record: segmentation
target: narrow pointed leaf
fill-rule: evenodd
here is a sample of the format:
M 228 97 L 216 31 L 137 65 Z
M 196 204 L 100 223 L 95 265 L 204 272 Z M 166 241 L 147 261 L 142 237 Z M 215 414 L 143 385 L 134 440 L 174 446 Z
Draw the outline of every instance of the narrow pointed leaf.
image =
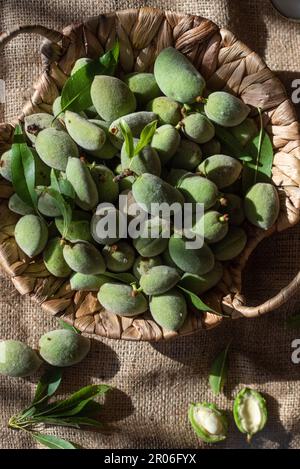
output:
M 252 155 L 247 153 L 247 151 L 233 135 L 230 131 L 218 125 L 215 125 L 216 136 L 220 141 L 225 151 L 230 155 L 235 158 L 242 160 L 252 160 Z
M 65 200 L 61 193 L 51 187 L 50 188 L 46 188 L 45 191 L 54 199 L 55 203 L 60 211 L 62 215 L 64 224 L 62 237 L 64 238 L 66 235 L 68 231 L 70 224 L 72 220 L 72 208 L 70 204 Z
M 127 155 L 130 159 L 134 156 L 134 142 L 132 133 L 130 128 L 126 121 L 122 119 L 119 125 L 124 139 L 125 144 L 125 148 Z
M 118 63 L 120 54 L 120 45 L 119 41 L 116 41 L 112 48 L 101 56 L 99 60 L 101 64 L 105 69 L 107 75 L 112 75 L 115 73 L 116 67 Z
M 60 172 L 58 170 L 52 169 L 50 174 L 51 186 L 53 189 L 60 193 L 65 197 L 67 197 L 71 199 L 75 199 L 75 192 L 73 187 L 69 181 L 61 176 Z
M 127 273 L 114 273 L 108 272 L 106 271 L 103 275 L 109 278 L 112 278 L 120 281 L 123 283 L 129 284 L 129 285 L 136 282 L 136 279 L 133 274 Z
M 32 149 L 27 145 L 26 140 L 20 125 L 17 125 L 15 129 L 12 147 L 12 158 L 11 163 L 12 179 L 12 183 L 16 193 L 22 200 L 33 208 L 37 209 L 37 195 L 35 189 L 35 160 Z
M 78 333 L 76 334 L 81 334 L 81 331 L 72 325 L 62 320 L 58 320 L 59 324 L 63 329 L 72 330 L 72 331 Z
M 41 378 L 37 385 L 35 395 L 33 400 L 33 404 L 37 403 L 42 399 L 49 398 L 55 394 L 59 387 L 61 383 L 62 377 L 62 370 L 59 368 L 49 368 L 46 372 Z
M 263 120 L 261 108 L 258 108 L 260 119 L 260 127 L 259 134 L 250 141 L 246 147 L 247 152 L 252 158 L 252 162 L 246 162 L 244 167 L 242 181 L 244 195 L 247 192 L 249 188 L 258 182 L 269 182 L 272 175 L 272 170 L 274 155 L 273 145 L 269 136 L 266 132 L 263 126 Z
M 82 388 L 74 393 L 68 398 L 64 400 L 58 401 L 48 406 L 40 415 L 48 415 L 57 416 L 58 414 L 62 415 L 67 415 L 67 412 L 72 412 L 76 407 L 76 413 L 81 411 L 84 406 L 95 397 L 99 396 L 104 394 L 110 390 L 110 386 L 104 385 L 89 385 Z
M 218 395 L 222 390 L 227 378 L 228 370 L 228 352 L 231 342 L 227 345 L 226 349 L 221 352 L 216 358 L 213 363 L 210 372 L 209 379 L 209 383 L 210 387 L 214 394 Z
M 144 148 L 151 143 L 152 139 L 157 127 L 157 122 L 159 121 L 153 121 L 145 126 L 142 131 L 138 142 L 134 149 L 134 155 L 138 155 L 143 149 Z
M 47 435 L 39 433 L 32 433 L 33 438 L 35 439 L 41 444 L 51 449 L 76 449 L 76 447 L 70 442 L 52 435 Z
M 205 312 L 210 312 L 219 316 L 227 317 L 227 315 L 222 314 L 218 312 L 211 308 L 202 301 L 197 295 L 190 291 L 184 288 L 178 284 L 177 287 L 182 290 L 187 299 L 198 311 Z

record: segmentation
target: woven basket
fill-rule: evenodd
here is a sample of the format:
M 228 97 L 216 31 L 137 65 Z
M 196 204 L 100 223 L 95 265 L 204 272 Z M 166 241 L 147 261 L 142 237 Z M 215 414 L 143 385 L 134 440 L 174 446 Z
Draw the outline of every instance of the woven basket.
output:
M 52 112 L 52 103 L 59 94 L 76 60 L 83 56 L 95 58 L 111 47 L 117 38 L 120 42 L 120 69 L 124 72 L 152 70 L 154 60 L 160 50 L 168 46 L 175 47 L 187 56 L 201 72 L 207 81 L 208 88 L 212 90 L 224 89 L 234 93 L 246 103 L 263 108 L 264 125 L 273 142 L 275 153 L 272 179 L 280 194 L 281 210 L 277 223 L 268 232 L 246 225 L 248 243 L 242 254 L 226 266 L 222 280 L 219 285 L 205 296 L 204 300 L 216 310 L 223 310 L 234 319 L 240 317 L 254 317 L 271 311 L 287 301 L 300 285 L 300 274 L 276 296 L 256 307 L 247 307 L 241 293 L 241 274 L 249 256 L 262 239 L 290 227 L 298 222 L 300 217 L 300 133 L 293 106 L 287 98 L 283 85 L 266 66 L 259 56 L 238 40 L 227 30 L 221 29 L 212 22 L 202 17 L 147 8 L 119 11 L 98 16 L 82 24 L 70 25 L 60 33 L 41 26 L 22 26 L 0 37 L 0 51 L 8 42 L 21 33 L 36 33 L 45 37 L 41 50 L 43 71 L 36 84 L 33 96 L 26 104 L 19 119 L 36 112 Z M 2 179 L 0 185 L 0 263 L 11 278 L 16 289 L 23 295 L 28 295 L 47 312 L 60 317 L 83 331 L 105 337 L 117 339 L 156 341 L 180 335 L 190 334 L 201 328 L 213 328 L 224 318 L 210 313 L 201 314 L 192 311 L 182 329 L 177 333 L 165 331 L 152 320 L 149 313 L 137 318 L 122 318 L 105 311 L 98 302 L 94 292 L 71 292 L 69 281 L 51 276 L 40 259 L 31 262 L 17 246 L 13 235 L 18 216 L 8 210 L 7 201 L 12 192 L 12 187 Z M 0 154 L 7 150 L 11 143 L 15 122 L 0 125 Z

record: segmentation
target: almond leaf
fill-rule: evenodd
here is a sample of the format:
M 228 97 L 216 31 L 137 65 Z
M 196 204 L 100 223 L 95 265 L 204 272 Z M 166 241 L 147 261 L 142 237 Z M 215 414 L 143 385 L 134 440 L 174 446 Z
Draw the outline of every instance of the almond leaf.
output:
M 35 158 L 32 149 L 27 145 L 26 140 L 20 125 L 17 125 L 15 129 L 12 147 L 12 158 L 11 162 L 12 182 L 14 189 L 18 196 L 26 203 L 37 210 L 37 194 L 35 190 Z
M 53 435 L 49 435 L 38 433 L 34 432 L 36 433 L 31 433 L 32 437 L 38 441 L 41 444 L 49 448 L 50 449 L 76 449 L 76 447 L 70 442 L 61 438 L 59 438 Z
M 118 62 L 120 48 L 119 46 L 119 42 L 116 42 L 112 49 L 107 52 L 97 60 L 91 62 L 82 67 L 78 70 L 66 81 L 62 90 L 61 100 L 62 108 L 62 112 L 68 109 L 78 113 L 85 110 L 91 106 L 92 106 L 92 102 L 90 94 L 91 85 L 96 75 L 113 75 Z
M 222 390 L 227 378 L 228 368 L 228 352 L 231 342 L 230 342 L 224 350 L 217 356 L 212 365 L 210 372 L 209 379 L 209 383 L 210 387 L 214 394 L 218 395 Z

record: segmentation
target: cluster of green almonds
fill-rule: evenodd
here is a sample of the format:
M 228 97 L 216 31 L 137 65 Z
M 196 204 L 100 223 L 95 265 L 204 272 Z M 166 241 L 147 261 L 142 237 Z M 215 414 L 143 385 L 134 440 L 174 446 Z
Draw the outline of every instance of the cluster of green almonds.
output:
M 26 344 L 20 341 L 14 340 L 8 340 L 0 341 L 0 374 L 13 377 L 25 377 L 33 374 L 38 370 L 41 365 L 43 360 L 50 365 L 58 367 L 66 367 L 74 365 L 82 361 L 88 353 L 90 349 L 90 340 L 82 336 L 71 329 L 57 329 L 44 334 L 40 339 L 38 352 L 34 350 Z
M 15 236 L 17 244 L 31 258 L 42 253 L 45 264 L 50 273 L 58 277 L 71 277 L 71 289 L 97 291 L 99 302 L 109 312 L 123 316 L 136 316 L 149 309 L 155 321 L 167 330 L 178 330 L 184 322 L 187 314 L 186 301 L 177 283 L 199 296 L 216 285 L 222 277 L 223 263 L 232 260 L 243 251 L 248 238 L 242 224 L 245 220 L 267 231 L 275 222 L 279 212 L 279 199 L 275 187 L 267 183 L 256 183 L 243 198 L 239 187 L 243 166 L 239 160 L 222 153 L 222 147 L 215 135 L 215 125 L 227 127 L 243 146 L 258 132 L 255 120 L 249 117 L 250 108 L 234 95 L 221 91 L 207 92 L 205 80 L 186 57 L 173 48 L 165 48 L 158 56 L 154 65 L 154 73 L 133 73 L 119 78 L 102 75 L 96 76 L 91 87 L 92 107 L 78 114 L 70 111 L 62 112 L 60 96 L 53 103 L 53 114 L 35 114 L 25 118 L 24 130 L 33 148 L 36 161 L 36 188 L 38 195 L 38 215 L 15 194 L 10 198 L 9 208 L 22 216 L 16 225 Z M 204 236 L 205 243 L 201 249 L 186 250 L 184 238 L 174 232 L 170 238 L 151 239 L 146 231 L 155 223 L 163 230 L 163 220 L 150 219 L 144 236 L 134 240 L 104 239 L 98 236 L 95 229 L 99 216 L 95 211 L 98 203 L 105 202 L 116 204 L 120 193 L 126 194 L 130 200 L 146 208 L 150 216 L 152 203 L 197 203 L 205 205 L 204 232 L 201 223 L 195 223 L 193 231 Z M 73 186 L 76 196 L 72 221 L 63 239 L 63 219 L 55 201 L 43 188 L 50 184 L 49 175 L 51 168 L 60 172 L 61 181 L 67 180 Z M 157 128 L 151 142 L 132 158 L 128 155 L 122 130 L 122 121 L 128 124 L 136 145 L 146 124 L 157 121 Z M 104 272 L 121 273 L 130 271 L 137 277 L 138 289 L 108 278 Z M 11 181 L 11 150 L 1 157 L 1 175 Z M 77 61 L 72 73 L 90 61 L 86 57 Z M 53 123 L 53 116 L 59 117 Z

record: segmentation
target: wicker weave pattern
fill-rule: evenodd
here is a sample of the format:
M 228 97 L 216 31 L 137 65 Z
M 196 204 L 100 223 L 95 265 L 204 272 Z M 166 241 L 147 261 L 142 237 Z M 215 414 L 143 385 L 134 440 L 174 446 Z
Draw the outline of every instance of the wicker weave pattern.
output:
M 276 230 L 281 231 L 297 223 L 300 217 L 300 149 L 299 126 L 292 106 L 281 83 L 266 66 L 260 57 L 239 41 L 228 30 L 220 30 L 214 23 L 201 17 L 160 11 L 149 8 L 137 10 L 125 10 L 96 17 L 83 24 L 67 26 L 61 34 L 39 26 L 19 29 L 0 39 L 0 47 L 21 32 L 35 32 L 46 37 L 42 47 L 43 72 L 35 86 L 35 91 L 31 99 L 25 106 L 20 117 L 37 112 L 51 112 L 53 101 L 58 95 L 76 60 L 83 56 L 95 57 L 111 47 L 118 36 L 121 48 L 120 63 L 120 72 L 151 70 L 156 56 L 163 48 L 171 45 L 187 55 L 204 76 L 210 89 L 225 89 L 235 93 L 251 106 L 260 106 L 264 112 L 264 125 L 272 139 L 275 152 L 273 172 L 273 181 L 279 190 L 281 202 L 281 213 L 276 225 L 266 233 L 247 225 L 248 243 L 243 253 L 226 268 L 221 283 L 203 299 L 216 309 L 223 310 L 235 317 L 263 314 L 279 306 L 299 288 L 300 278 L 299 274 L 289 286 L 272 299 L 256 308 L 248 308 L 241 294 L 241 273 L 251 252 L 264 237 L 269 236 Z M 207 328 L 215 327 L 220 321 L 221 317 L 208 313 L 202 316 L 191 312 L 183 328 L 177 333 L 170 333 L 160 328 L 147 314 L 138 318 L 121 318 L 111 314 L 101 308 L 94 293 L 70 291 L 69 282 L 55 278 L 48 273 L 41 259 L 33 263 L 19 250 L 13 237 L 14 226 L 18 217 L 8 210 L 6 200 L 12 192 L 10 184 L 0 180 L 0 262 L 11 277 L 16 289 L 22 294 L 26 294 L 39 303 L 45 311 L 58 315 L 81 330 L 109 338 L 156 341 L 176 336 L 189 334 L 202 327 Z M 14 123 L 0 125 L 0 154 L 8 148 L 11 141 Z

